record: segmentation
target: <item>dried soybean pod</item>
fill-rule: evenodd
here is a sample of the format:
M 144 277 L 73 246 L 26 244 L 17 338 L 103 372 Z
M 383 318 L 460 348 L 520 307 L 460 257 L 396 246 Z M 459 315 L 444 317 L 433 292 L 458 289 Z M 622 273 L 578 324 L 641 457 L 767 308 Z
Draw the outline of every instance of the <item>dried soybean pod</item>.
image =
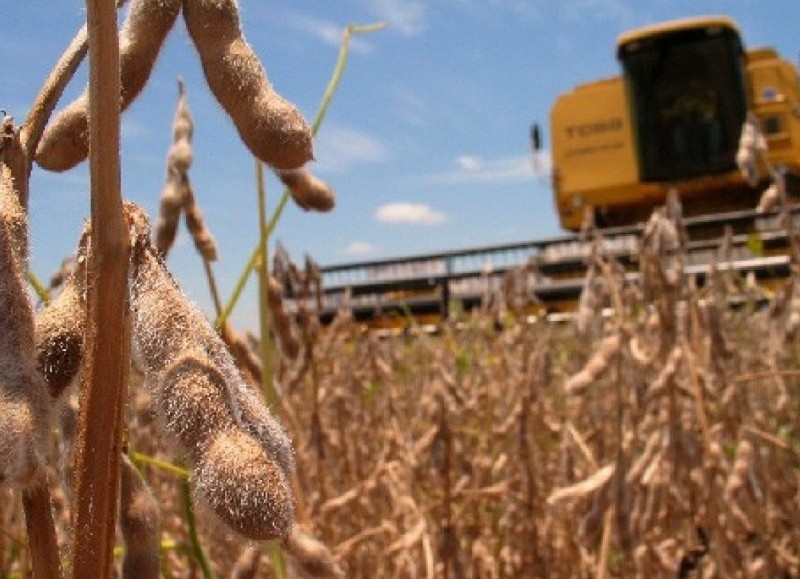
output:
M 198 252 L 206 261 L 215 261 L 218 256 L 216 241 L 209 228 L 204 218 L 203 213 L 197 204 L 193 189 L 186 177 L 184 184 L 183 207 L 185 212 L 184 216 L 187 229 L 191 235 L 196 248 Z
M 193 159 L 191 148 L 191 141 L 193 134 L 194 124 L 189 107 L 183 80 L 178 77 L 178 100 L 173 121 L 173 145 L 170 151 L 168 163 L 178 171 L 184 174 L 188 171 Z
M 166 257 L 175 240 L 181 211 L 185 202 L 188 181 L 187 172 L 193 159 L 191 145 L 191 139 L 193 132 L 193 122 L 187 101 L 186 93 L 182 79 L 178 77 L 178 100 L 172 126 L 173 142 L 167 154 L 167 172 L 166 181 L 161 194 L 159 215 L 156 223 L 155 234 L 155 243 L 162 257 Z
M 183 293 L 152 245 L 150 238 L 149 220 L 142 208 L 127 202 L 124 207 L 126 218 L 131 228 L 132 242 L 132 280 L 130 293 L 132 317 L 132 334 L 135 347 L 134 353 L 140 361 L 148 379 L 153 379 L 183 353 L 198 348 L 203 351 L 227 380 L 238 375 L 235 365 L 225 345 L 204 315 Z
M 48 396 L 44 381 L 35 366 L 34 343 L 34 317 L 25 282 L 4 213 L 0 213 L 0 317 L 0 410 L 0 482 L 23 487 L 37 485 L 45 475 L 44 462 L 44 445 L 49 429 L 51 416 Z
M 296 525 L 290 534 L 282 542 L 283 547 L 297 562 L 302 569 L 308 576 L 316 578 L 328 578 L 343 577 L 344 573 L 335 560 L 329 548 L 323 543 L 306 533 Z
M 170 170 L 161 194 L 159 215 L 156 222 L 155 233 L 155 244 L 160 254 L 165 257 L 172 246 L 176 237 L 180 214 L 183 203 L 183 189 L 179 181 L 180 177 Z
M 199 457 L 212 433 L 235 427 L 235 423 L 229 403 L 229 394 L 225 379 L 205 354 L 197 349 L 191 349 L 180 353 L 176 360 L 161 373 L 156 381 L 157 387 L 151 387 L 152 402 L 165 426 L 195 461 Z
M 276 461 L 287 478 L 291 478 L 295 471 L 294 455 L 290 439 L 282 427 L 271 415 L 269 410 L 255 390 L 248 388 L 235 389 L 233 402 L 239 413 L 240 430 L 247 433 L 256 440 L 272 459 Z
M 300 168 L 292 170 L 282 170 L 276 172 L 280 179 L 288 188 L 295 202 L 303 209 L 324 212 L 330 211 L 335 206 L 335 197 L 331 188 L 323 181 L 315 176 L 306 168 Z
M 183 14 L 189 34 L 199 54 L 207 82 L 216 99 L 232 120 L 243 142 L 257 158 L 277 169 L 294 169 L 300 167 L 313 158 L 311 130 L 297 108 L 275 92 L 268 80 L 262 64 L 242 34 L 237 0 L 183 0 Z
M 212 434 L 221 430 L 235 427 L 253 436 L 289 477 L 294 471 L 294 461 L 290 441 L 283 429 L 243 380 L 226 347 L 204 317 L 188 303 L 162 265 L 149 251 L 139 256 L 132 286 L 132 331 L 137 354 L 145 371 L 146 382 L 164 427 L 194 459 L 200 454 Z
M 263 447 L 252 437 L 236 429 L 229 429 L 216 434 L 197 461 L 193 476 L 195 495 L 213 511 L 219 519 L 244 536 L 254 540 L 269 540 L 289 535 L 294 522 L 293 501 L 290 482 L 278 464 L 269 457 Z
M 156 579 L 160 577 L 160 538 L 159 534 L 160 524 L 160 515 L 157 501 L 139 472 L 127 455 L 123 455 L 120 485 L 120 528 L 125 547 L 122 564 L 122 579 Z
M 192 162 L 191 138 L 193 133 L 193 120 L 190 112 L 182 79 L 178 79 L 179 96 L 173 123 L 173 143 L 168 154 L 167 167 L 167 179 L 161 195 L 160 211 L 156 226 L 156 246 L 164 258 L 174 243 L 181 211 L 184 211 L 187 228 L 192 236 L 196 249 L 206 261 L 214 261 L 218 258 L 216 242 L 207 225 L 202 212 L 197 205 L 193 189 L 188 176 L 188 170 Z
M 145 381 L 166 431 L 178 440 L 189 453 L 194 464 L 193 479 L 197 496 L 207 503 L 220 519 L 248 538 L 259 540 L 285 536 L 293 524 L 293 508 L 290 481 L 294 466 L 291 444 L 287 435 L 265 406 L 248 388 L 225 345 L 204 316 L 184 296 L 151 245 L 147 216 L 141 208 L 126 203 L 125 210 L 133 239 L 131 295 L 132 333 L 135 349 L 145 373 Z
M 83 354 L 84 338 L 86 331 L 85 289 L 85 258 L 79 255 L 77 268 L 69 276 L 61 292 L 36 318 L 36 353 L 37 367 L 44 378 L 51 397 L 58 398 L 70 384 L 78 372 Z
M 124 111 L 139 94 L 146 84 L 161 48 L 181 9 L 181 0 L 132 0 L 119 37 L 121 94 L 120 107 Z M 46 129 L 37 150 L 35 159 L 38 165 L 46 170 L 61 172 L 69 169 L 86 159 L 88 152 L 88 89 L 81 96 L 59 112 Z
M 164 267 L 161 259 L 157 255 L 149 240 L 150 230 L 146 215 L 141 209 L 130 204 L 125 204 L 126 216 L 133 230 L 132 251 L 132 265 L 130 294 L 132 321 L 133 353 L 140 362 L 147 379 L 153 379 L 181 354 L 193 348 L 192 338 L 205 321 L 194 308 L 189 307 L 187 300 Z
M 269 276 L 268 287 L 268 305 L 272 318 L 275 331 L 279 339 L 281 348 L 288 358 L 292 360 L 296 358 L 299 352 L 299 344 L 292 330 L 290 318 L 283 302 L 280 283 L 276 280 L 274 276 Z
M 28 237 L 27 216 L 19 200 L 10 168 L 4 164 L 0 164 L 0 214 L 9 234 L 9 239 L 21 269 L 27 268 L 27 257 Z
M 754 455 L 754 449 L 752 444 L 748 439 L 743 439 L 737 444 L 735 460 L 725 484 L 724 491 L 727 500 L 734 500 L 737 492 L 744 488 L 747 483 L 748 477 L 748 471 L 751 469 Z
M 569 394 L 581 394 L 595 381 L 600 378 L 607 368 L 614 357 L 618 354 L 621 344 L 621 339 L 618 334 L 614 334 L 603 339 L 600 343 L 599 347 L 590 358 L 584 367 L 578 372 L 570 377 L 566 382 L 564 387 L 564 391 Z

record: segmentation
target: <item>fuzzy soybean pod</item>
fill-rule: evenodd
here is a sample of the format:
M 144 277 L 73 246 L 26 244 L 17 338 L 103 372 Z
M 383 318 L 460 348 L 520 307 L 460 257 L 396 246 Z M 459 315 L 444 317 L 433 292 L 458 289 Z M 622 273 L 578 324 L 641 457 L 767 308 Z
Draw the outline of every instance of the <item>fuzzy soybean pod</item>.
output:
M 166 257 L 176 238 L 180 215 L 183 204 L 183 188 L 180 182 L 181 176 L 170 170 L 161 193 L 159 214 L 156 223 L 155 244 L 162 256 Z
M 189 34 L 199 54 L 207 82 L 216 99 L 232 120 L 243 142 L 256 157 L 276 169 L 294 169 L 302 166 L 313 158 L 312 136 L 308 124 L 297 108 L 275 92 L 268 80 L 261 62 L 242 35 L 237 0 L 183 0 L 183 14 Z
M 123 112 L 140 93 L 146 84 L 161 48 L 181 9 L 181 0 L 132 0 L 124 23 L 119 35 L 121 93 L 120 106 Z M 44 169 L 57 172 L 66 171 L 86 159 L 88 152 L 88 110 L 89 100 L 88 90 L 58 113 L 44 132 L 35 157 L 37 164 Z
M 166 181 L 161 194 L 159 216 L 157 217 L 155 243 L 164 258 L 172 246 L 176 237 L 180 214 L 185 201 L 188 180 L 187 173 L 193 159 L 191 140 L 193 133 L 193 120 L 189 109 L 183 81 L 179 77 L 178 81 L 178 100 L 173 121 L 173 142 L 168 152 L 167 159 L 167 174 Z
M 189 182 L 187 177 L 184 182 L 184 188 L 183 205 L 185 222 L 187 229 L 191 235 L 197 251 L 206 261 L 215 261 L 218 256 L 218 252 L 216 242 L 206 222 L 202 211 L 197 203 L 193 188 Z
M 193 158 L 191 142 L 194 125 L 182 79 L 178 78 L 179 97 L 173 122 L 173 143 L 168 154 L 167 180 L 162 192 L 160 211 L 156 226 L 156 244 L 162 256 L 166 256 L 174 241 L 176 235 L 180 213 L 184 210 L 186 226 L 192 236 L 196 248 L 206 261 L 215 261 L 217 257 L 217 248 L 215 240 L 206 223 L 202 212 L 197 204 L 188 174 Z
M 236 430 L 247 436 L 260 446 L 270 461 L 276 463 L 278 478 L 276 485 L 283 492 L 289 493 L 288 481 L 294 470 L 294 460 L 290 442 L 285 433 L 253 390 L 244 383 L 237 371 L 217 362 L 202 348 L 195 344 L 182 352 L 161 372 L 151 390 L 153 400 L 165 427 L 188 453 L 191 459 L 198 464 L 203 461 L 214 434 L 228 430 Z M 206 474 L 210 473 L 213 467 L 206 467 Z M 231 376 L 231 372 L 237 372 L 236 376 Z
M 236 427 L 230 395 L 225 378 L 217 369 L 206 353 L 201 348 L 191 347 L 182 351 L 175 360 L 164 369 L 150 387 L 153 404 L 157 411 L 163 427 L 168 430 L 194 462 L 202 456 L 211 433 Z
M 85 292 L 85 258 L 81 255 L 78 259 L 78 266 L 69 276 L 61 292 L 44 309 L 36 318 L 36 353 L 37 367 L 44 378 L 51 397 L 58 398 L 69 386 L 78 372 L 83 354 L 86 325 Z
M 277 175 L 287 187 L 295 202 L 303 209 L 324 212 L 330 211 L 335 206 L 335 196 L 331 188 L 323 181 L 315 176 L 306 168 L 283 171 L 277 171 Z
M 45 475 L 45 442 L 49 429 L 51 416 L 46 386 L 35 365 L 34 344 L 34 316 L 25 281 L 4 214 L 0 213 L 0 309 L 0 482 L 19 487 L 33 486 L 40 483 Z
M 204 316 L 182 293 L 151 245 L 146 215 L 140 208 L 127 204 L 126 212 L 133 234 L 131 304 L 134 350 L 144 370 L 145 380 L 164 431 L 186 451 L 194 464 L 192 475 L 194 493 L 225 523 L 248 538 L 262 540 L 286 536 L 293 523 L 293 500 L 290 481 L 294 471 L 294 459 L 290 441 L 284 430 L 245 382 L 225 345 Z
M 237 429 L 227 429 L 214 435 L 198 460 L 192 478 L 195 496 L 208 506 L 223 522 L 242 535 L 254 540 L 268 540 L 288 536 L 294 523 L 293 498 L 290 485 L 277 462 L 273 461 L 262 446 L 252 437 Z
M 11 171 L 7 165 L 3 164 L 0 167 L 0 214 L 9 235 L 9 239 L 18 262 L 20 270 L 27 268 L 27 252 L 28 242 L 27 215 L 20 203 Z
M 157 579 L 161 576 L 160 563 L 160 515 L 157 501 L 136 467 L 127 456 L 123 454 L 120 484 L 120 528 L 125 548 L 122 563 L 122 579 Z
M 185 174 L 191 165 L 193 158 L 191 147 L 191 142 L 194 129 L 194 125 L 183 81 L 180 77 L 177 82 L 178 84 L 178 99 L 175 113 L 173 121 L 173 144 L 168 155 L 168 163 L 170 167 L 174 167 L 180 173 Z

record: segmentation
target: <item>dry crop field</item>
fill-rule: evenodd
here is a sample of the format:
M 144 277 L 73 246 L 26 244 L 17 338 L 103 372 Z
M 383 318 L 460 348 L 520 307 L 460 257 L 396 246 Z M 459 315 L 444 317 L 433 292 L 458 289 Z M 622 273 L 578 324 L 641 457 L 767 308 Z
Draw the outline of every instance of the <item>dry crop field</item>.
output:
M 307 210 L 332 210 L 334 193 L 306 168 L 314 129 L 270 87 L 260 62 L 241 34 L 235 0 L 132 0 L 118 40 L 123 62 L 95 63 L 88 92 L 49 118 L 86 47 L 86 30 L 78 34 L 21 126 L 5 117 L 0 142 L 0 449 L 0 577 L 378 577 L 474 578 L 513 577 L 800 577 L 800 366 L 797 361 L 800 306 L 797 240 L 791 239 L 792 275 L 768 291 L 724 268 L 728 252 L 722 241 L 718 264 L 701 284 L 683 275 L 684 239 L 675 200 L 655 212 L 642 237 L 639 281 L 631 281 L 596 242 L 575 320 L 559 323 L 527 317 L 533 298 L 513 282 L 501 285 L 478 310 L 441 323 L 433 335 L 416 329 L 386 340 L 353 321 L 345 305 L 329 327 L 317 323 L 321 278 L 312 258 L 297 266 L 284 251 L 267 260 L 257 253 L 243 276 L 257 270 L 263 340 L 239 334 L 225 319 L 231 308 L 217 295 L 212 215 L 203 216 L 190 183 L 193 123 L 186 88 L 180 83 L 159 216 L 116 198 L 108 174 L 92 174 L 92 214 L 67 266 L 44 288 L 28 268 L 28 179 L 34 165 L 59 172 L 81 161 L 114 164 L 115 147 L 102 146 L 119 124 L 105 98 L 126 107 L 143 87 L 164 37 L 182 13 L 212 91 L 250 152 L 279 176 L 287 187 L 284 198 Z M 197 248 L 215 305 L 214 317 L 197 309 L 169 271 L 167 258 L 182 216 Z M 115 13 L 98 14 L 99 2 L 90 4 L 89 54 L 116 47 Z M 289 287 L 298 298 L 291 309 L 282 293 Z M 97 345 L 108 330 L 116 339 Z
M 296 446 L 298 461 L 298 515 L 301 526 L 327 543 L 349 577 L 792 577 L 800 572 L 798 392 L 797 337 L 800 301 L 794 297 L 796 278 L 769 295 L 720 268 L 703 287 L 672 273 L 682 264 L 680 254 L 659 255 L 676 233 L 665 213 L 651 220 L 643 254 L 641 284 L 624 284 L 614 263 L 597 254 L 590 269 L 595 280 L 574 323 L 523 323 L 513 308 L 525 305 L 517 296 L 493 296 L 505 308 L 486 308 L 461 321 L 442 325 L 437 335 L 414 334 L 381 341 L 350 322 L 345 309 L 330 328 L 301 326 L 304 361 L 280 370 L 281 411 Z M 750 300 L 735 309 L 725 306 L 731 295 L 748 295 Z M 615 305 L 610 317 L 597 315 L 604 305 Z
M 414 333 L 382 340 L 350 320 L 345 309 L 329 328 L 314 323 L 313 307 L 288 318 L 274 357 L 278 401 L 274 412 L 286 427 L 295 449 L 296 475 L 293 485 L 299 540 L 317 539 L 320 543 L 286 550 L 286 576 L 419 577 L 795 577 L 800 571 L 800 437 L 797 428 L 800 405 L 797 331 L 800 309 L 792 295 L 796 279 L 768 297 L 752 288 L 752 302 L 733 309 L 723 307 L 728 293 L 746 281 L 720 274 L 702 289 L 685 280 L 670 286 L 655 263 L 659 289 L 619 285 L 614 281 L 613 264 L 599 260 L 609 278 L 596 286 L 595 304 L 618 302 L 622 306 L 611 316 L 588 315 L 567 323 L 521 322 L 510 308 L 487 308 L 441 326 L 439 334 Z M 186 459 L 164 440 L 149 391 L 141 385 L 141 367 L 133 371 L 127 424 L 130 450 L 152 492 L 161 523 L 158 533 L 163 576 L 203 576 L 191 541 L 183 495 L 184 473 L 173 466 Z M 220 530 L 218 516 L 200 503 L 195 514 L 200 543 L 215 577 L 275 576 L 265 543 L 244 544 L 238 534 Z M 11 575 L 26 560 L 18 499 L 8 490 L 4 501 L 3 572 Z M 60 542 L 69 542 L 68 485 L 53 486 Z M 289 263 L 294 283 L 313 290 L 314 268 L 301 272 Z M 250 362 L 240 357 L 243 375 L 253 378 L 262 370 L 251 348 Z M 252 339 L 238 342 L 241 349 L 257 345 Z M 495 295 L 494 304 L 515 302 Z

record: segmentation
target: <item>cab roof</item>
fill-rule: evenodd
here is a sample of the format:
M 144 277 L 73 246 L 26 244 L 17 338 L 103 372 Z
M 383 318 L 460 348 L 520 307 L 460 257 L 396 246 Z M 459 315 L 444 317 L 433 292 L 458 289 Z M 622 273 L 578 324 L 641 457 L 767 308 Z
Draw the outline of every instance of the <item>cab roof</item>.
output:
M 630 44 L 638 41 L 656 36 L 664 35 L 677 32 L 714 27 L 726 28 L 734 32 L 738 35 L 740 34 L 739 28 L 731 18 L 724 16 L 713 15 L 715 16 L 702 16 L 673 20 L 652 25 L 642 27 L 623 33 L 618 37 L 616 46 L 618 55 L 622 48 Z

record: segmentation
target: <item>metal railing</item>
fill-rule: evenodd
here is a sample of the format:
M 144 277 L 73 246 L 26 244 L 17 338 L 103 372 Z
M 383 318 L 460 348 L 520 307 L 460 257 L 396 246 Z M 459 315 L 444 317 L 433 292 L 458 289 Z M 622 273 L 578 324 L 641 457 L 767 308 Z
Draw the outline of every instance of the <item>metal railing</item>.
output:
M 432 314 L 447 316 L 451 303 L 456 300 L 468 308 L 477 304 L 492 291 L 496 290 L 501 279 L 511 270 L 529 266 L 524 281 L 530 296 L 546 304 L 576 301 L 582 289 L 591 244 L 577 235 L 561 235 L 536 240 L 325 266 L 321 267 L 323 294 L 323 321 L 332 318 L 338 308 L 345 304 L 351 308 L 356 318 L 367 320 L 379 315 Z M 763 278 L 788 275 L 788 240 L 785 216 L 779 212 L 764 214 L 749 210 L 706 216 L 685 218 L 682 222 L 690 240 L 686 249 L 686 273 L 702 277 L 713 262 L 729 258 L 728 267 L 744 274 L 750 271 Z M 635 275 L 643 225 L 602 230 L 601 250 L 622 262 Z M 730 255 L 720 256 L 719 247 L 726 227 L 732 231 Z M 800 206 L 790 208 L 791 230 L 796 231 L 800 225 Z

